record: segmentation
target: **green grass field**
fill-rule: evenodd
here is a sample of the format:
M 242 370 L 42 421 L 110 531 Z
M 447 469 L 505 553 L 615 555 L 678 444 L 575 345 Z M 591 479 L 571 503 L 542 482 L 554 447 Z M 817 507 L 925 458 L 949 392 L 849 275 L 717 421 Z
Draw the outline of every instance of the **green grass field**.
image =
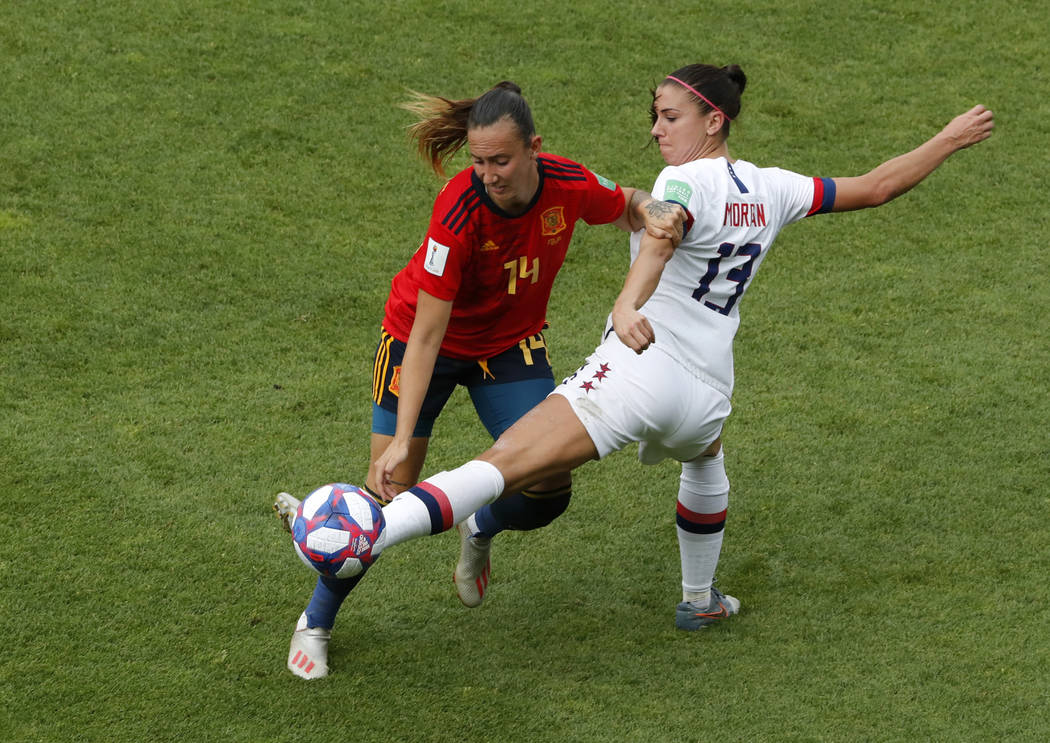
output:
M 1050 6 L 999 1 L 654 3 L 442 2 L 8 0 L 0 6 L 0 696 L 0 740 L 13 742 L 314 741 L 1044 741 L 1050 738 L 1050 473 L 1046 152 L 1050 129 L 1050 83 L 1045 38 Z M 672 629 L 680 578 L 673 520 L 676 467 L 641 468 L 631 449 L 577 472 L 574 505 L 550 530 L 499 537 L 489 600 L 475 612 L 460 607 L 450 579 L 458 541 L 448 534 L 391 549 L 347 603 L 335 630 L 329 679 L 307 684 L 283 668 L 291 629 L 314 583 L 269 511 L 273 493 L 364 477 L 368 454 L 370 364 L 389 280 L 418 244 L 440 183 L 414 154 L 399 104 L 411 89 L 467 98 L 508 77 L 523 86 L 546 146 L 627 185 L 649 187 L 663 163 L 647 142 L 648 91 L 665 73 L 689 62 L 740 63 L 750 80 L 730 145 L 733 155 L 814 175 L 852 176 L 917 145 L 976 102 L 998 113 L 993 139 L 955 157 L 912 193 L 877 211 L 817 218 L 786 230 L 743 305 L 733 414 L 724 434 L 732 496 L 719 585 L 744 602 L 739 618 L 696 636 Z M 549 340 L 557 375 L 569 374 L 594 346 L 626 268 L 626 239 L 612 228 L 581 226 L 551 303 Z M 487 445 L 466 396 L 458 393 L 438 425 L 426 472 L 457 466 Z

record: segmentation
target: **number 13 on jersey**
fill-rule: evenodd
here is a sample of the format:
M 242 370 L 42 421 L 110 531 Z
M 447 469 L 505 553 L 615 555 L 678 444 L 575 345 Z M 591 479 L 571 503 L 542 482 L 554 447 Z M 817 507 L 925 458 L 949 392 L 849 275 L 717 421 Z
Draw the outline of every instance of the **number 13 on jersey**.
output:
M 756 243 L 748 243 L 739 247 L 730 243 L 724 243 L 719 246 L 717 256 L 709 260 L 707 273 L 701 278 L 698 288 L 693 291 L 692 296 L 696 301 L 703 302 L 705 306 L 727 316 L 744 291 L 751 277 L 755 261 L 761 253 L 762 247 Z M 720 274 L 722 260 L 736 255 L 746 256 L 747 260 L 742 264 L 725 272 L 725 279 L 736 284 L 732 294 L 727 298 L 723 307 L 712 301 L 707 301 L 703 298 L 710 293 L 712 283 Z

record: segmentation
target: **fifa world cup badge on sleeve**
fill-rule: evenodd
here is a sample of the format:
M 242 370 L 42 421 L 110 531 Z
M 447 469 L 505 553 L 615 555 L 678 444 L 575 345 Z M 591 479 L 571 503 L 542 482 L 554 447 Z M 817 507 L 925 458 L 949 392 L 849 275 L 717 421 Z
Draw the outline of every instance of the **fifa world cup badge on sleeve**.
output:
M 603 176 L 592 172 L 599 184 L 605 188 L 611 191 L 616 191 L 616 183 L 613 181 Z
M 450 248 L 430 238 L 428 242 L 424 264 L 426 271 L 436 276 L 442 276 L 444 272 Z
M 677 203 L 687 208 L 692 195 L 692 189 L 690 185 L 684 182 L 676 180 L 669 180 L 665 187 L 664 196 L 664 200 Z

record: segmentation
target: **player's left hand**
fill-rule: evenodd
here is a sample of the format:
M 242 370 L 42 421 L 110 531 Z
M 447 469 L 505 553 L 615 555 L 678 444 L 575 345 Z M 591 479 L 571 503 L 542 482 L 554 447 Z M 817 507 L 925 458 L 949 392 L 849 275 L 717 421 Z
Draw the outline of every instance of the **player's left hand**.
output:
M 982 105 L 976 105 L 968 111 L 955 117 L 941 132 L 953 142 L 954 149 L 964 149 L 984 140 L 990 137 L 995 125 L 993 112 Z
M 646 349 L 655 341 L 655 333 L 647 318 L 636 310 L 626 308 L 614 307 L 612 314 L 612 320 L 613 328 L 620 340 L 637 354 L 641 354 Z

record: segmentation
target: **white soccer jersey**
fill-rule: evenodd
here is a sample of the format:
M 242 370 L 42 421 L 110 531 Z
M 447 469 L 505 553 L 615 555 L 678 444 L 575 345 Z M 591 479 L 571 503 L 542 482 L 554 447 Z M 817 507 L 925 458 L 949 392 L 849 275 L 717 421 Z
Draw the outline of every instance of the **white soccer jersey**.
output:
M 732 342 L 739 324 L 739 302 L 782 227 L 807 216 L 831 210 L 834 200 L 834 183 L 829 179 L 807 177 L 777 168 L 760 168 L 741 159 L 731 163 L 724 158 L 696 160 L 683 165 L 666 167 L 657 179 L 652 192 L 655 198 L 679 203 L 688 211 L 690 220 L 684 238 L 665 267 L 656 291 L 639 311 L 653 324 L 656 340 L 653 346 L 676 359 L 708 383 L 729 397 L 734 384 Z M 642 232 L 631 237 L 631 262 L 637 257 Z

